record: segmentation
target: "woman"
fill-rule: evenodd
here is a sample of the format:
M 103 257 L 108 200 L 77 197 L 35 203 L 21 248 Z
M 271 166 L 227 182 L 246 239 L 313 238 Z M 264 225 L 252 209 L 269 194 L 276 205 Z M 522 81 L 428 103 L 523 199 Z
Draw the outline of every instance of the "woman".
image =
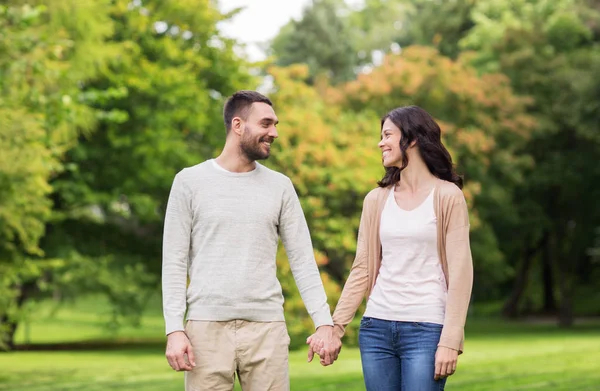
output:
M 336 338 L 341 338 L 347 325 L 353 318 L 364 296 L 368 297 L 366 310 L 360 326 L 359 341 L 365 384 L 368 391 L 401 390 L 418 391 L 443 390 L 447 376 L 452 375 L 456 369 L 458 353 L 462 353 L 464 327 L 472 286 L 472 262 L 469 241 L 469 224 L 467 206 L 462 191 L 462 179 L 454 172 L 450 155 L 442 143 L 440 127 L 427 112 L 415 106 L 393 109 L 381 120 L 381 140 L 379 144 L 386 173 L 376 188 L 365 197 L 359 230 L 356 257 L 333 316 Z M 315 352 L 324 352 L 320 341 L 312 340 Z M 339 351 L 327 353 L 336 358 Z

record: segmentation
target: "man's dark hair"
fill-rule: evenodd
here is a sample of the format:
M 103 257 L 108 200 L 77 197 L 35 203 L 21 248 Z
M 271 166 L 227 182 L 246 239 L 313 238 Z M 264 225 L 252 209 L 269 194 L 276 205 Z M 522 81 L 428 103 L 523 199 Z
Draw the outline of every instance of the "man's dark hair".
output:
M 231 123 L 233 118 L 237 116 L 245 120 L 247 119 L 251 105 L 256 102 L 261 102 L 273 106 L 271 101 L 265 96 L 255 91 L 243 90 L 235 93 L 230 97 L 227 100 L 224 106 L 223 115 L 225 126 L 228 134 L 231 129 Z

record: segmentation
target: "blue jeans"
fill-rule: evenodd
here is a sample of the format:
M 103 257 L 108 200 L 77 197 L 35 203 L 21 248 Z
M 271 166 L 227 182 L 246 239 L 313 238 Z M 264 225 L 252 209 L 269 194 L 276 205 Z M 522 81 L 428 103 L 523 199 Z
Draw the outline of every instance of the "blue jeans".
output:
M 362 318 L 359 333 L 359 343 L 364 379 L 367 391 L 440 391 L 444 389 L 446 379 L 434 381 L 435 367 L 435 355 L 440 338 L 442 325 L 420 322 L 408 322 L 390 321 L 367 317 Z

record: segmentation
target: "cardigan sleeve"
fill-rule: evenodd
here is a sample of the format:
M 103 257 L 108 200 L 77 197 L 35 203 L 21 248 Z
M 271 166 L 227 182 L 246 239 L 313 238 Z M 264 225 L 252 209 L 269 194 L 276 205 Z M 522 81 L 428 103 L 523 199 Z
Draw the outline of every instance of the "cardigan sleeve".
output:
M 473 265 L 470 247 L 469 234 L 469 221 L 467 205 L 462 192 L 454 197 L 448 209 L 448 223 L 446 231 L 445 249 L 448 268 L 448 290 L 444 325 L 438 346 L 448 347 L 459 351 L 464 335 L 464 329 L 471 293 L 473 281 Z
M 340 298 L 338 302 L 333 315 L 334 329 L 335 333 L 341 338 L 345 332 L 345 328 L 352 320 L 368 289 L 368 238 L 367 240 L 370 224 L 370 215 L 373 210 L 372 202 L 369 201 L 369 194 L 364 200 L 358 234 L 356 254 L 349 276 L 345 284 Z

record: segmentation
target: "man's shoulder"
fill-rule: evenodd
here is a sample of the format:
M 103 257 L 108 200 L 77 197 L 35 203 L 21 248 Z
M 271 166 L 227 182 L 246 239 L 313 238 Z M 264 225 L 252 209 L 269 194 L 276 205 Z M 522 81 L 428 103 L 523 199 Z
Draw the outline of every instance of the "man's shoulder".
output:
M 286 175 L 280 172 L 270 168 L 257 162 L 260 167 L 261 173 L 266 176 L 270 180 L 282 185 L 287 186 L 292 184 L 291 179 Z
M 189 185 L 201 178 L 210 172 L 210 164 L 212 164 L 210 160 L 208 160 L 192 166 L 186 167 L 180 170 L 175 176 L 175 182 L 181 183 L 185 185 Z

